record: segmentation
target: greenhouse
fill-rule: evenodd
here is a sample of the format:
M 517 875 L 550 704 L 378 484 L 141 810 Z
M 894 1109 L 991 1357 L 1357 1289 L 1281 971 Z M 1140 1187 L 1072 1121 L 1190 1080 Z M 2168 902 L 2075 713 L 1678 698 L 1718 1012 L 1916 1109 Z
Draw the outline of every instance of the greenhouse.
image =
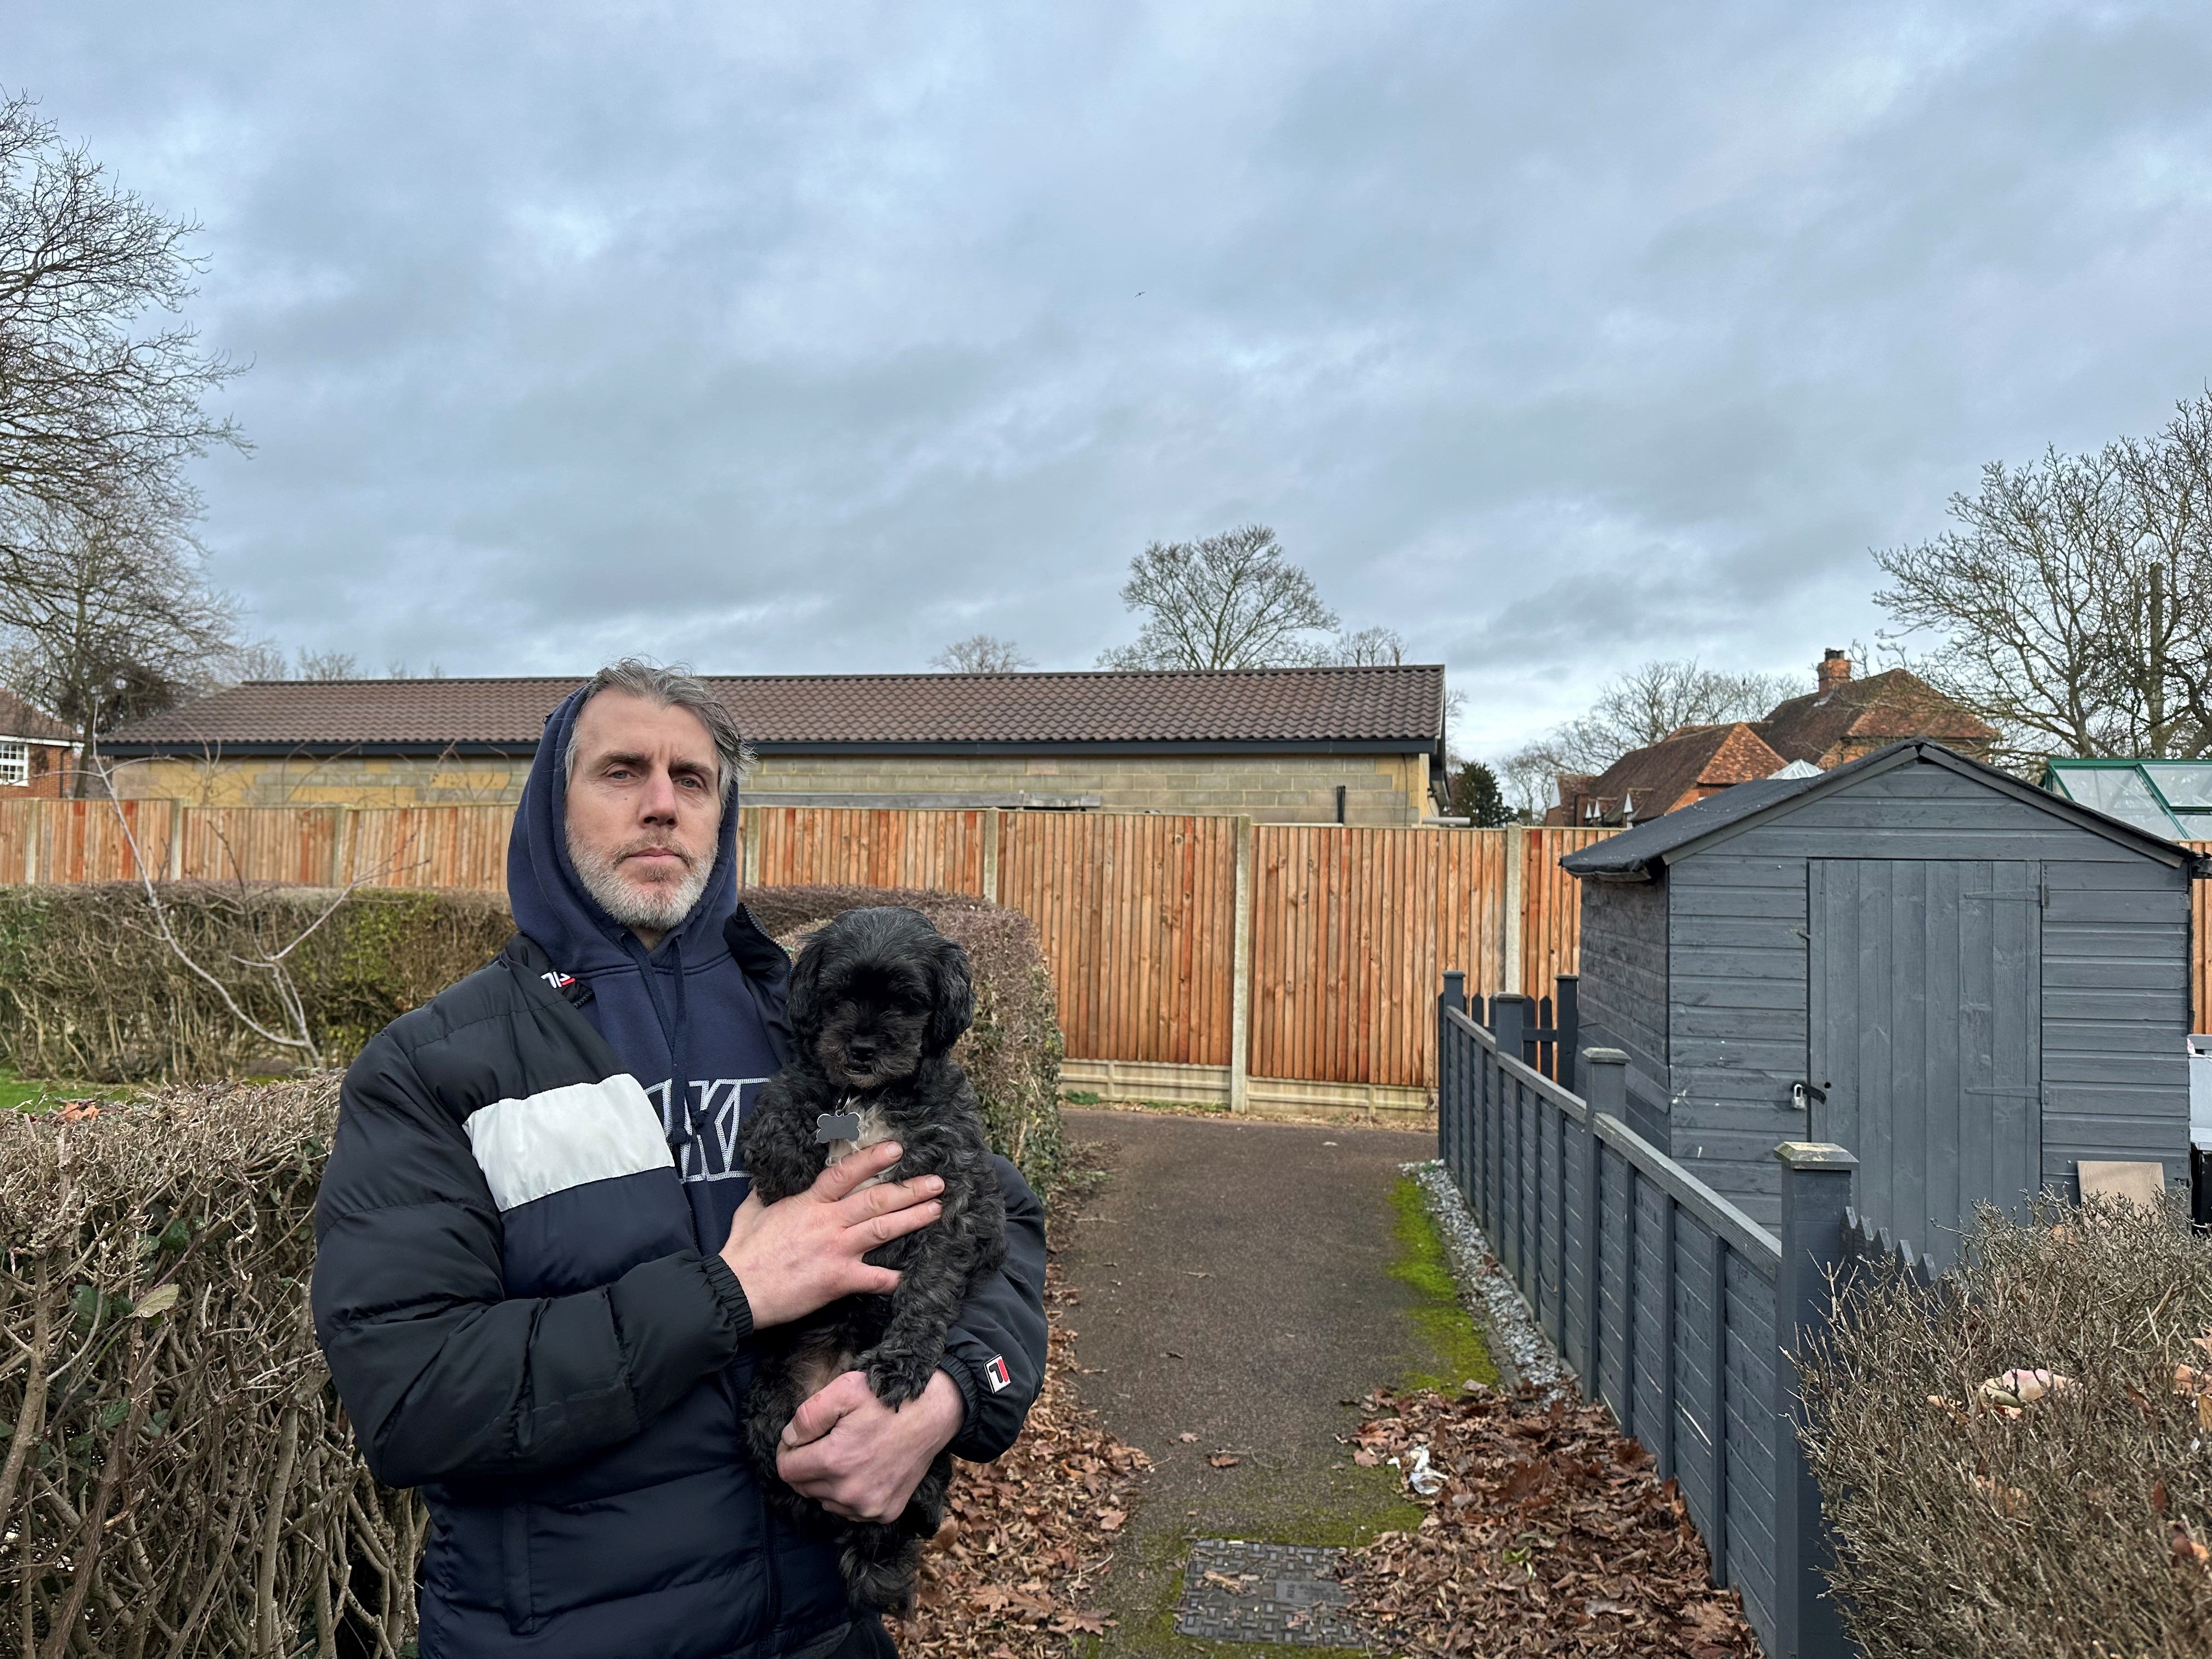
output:
M 2047 762 L 2041 782 L 2044 788 L 2162 837 L 2179 841 L 2212 841 L 2212 762 L 2153 760 L 2053 758 Z

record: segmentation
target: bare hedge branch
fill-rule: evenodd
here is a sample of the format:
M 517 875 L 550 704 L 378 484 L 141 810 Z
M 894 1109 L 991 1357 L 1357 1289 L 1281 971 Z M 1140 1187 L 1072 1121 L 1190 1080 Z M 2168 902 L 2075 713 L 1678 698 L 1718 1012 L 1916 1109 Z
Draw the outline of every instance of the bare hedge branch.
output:
M 2033 1653 L 2043 1659 L 2174 1659 L 2212 1650 L 2212 1391 L 2176 1388 L 2176 1366 L 2212 1367 L 2193 1339 L 2212 1331 L 2212 1242 L 2192 1233 L 2178 1213 L 2105 1206 L 2086 1212 L 2046 1205 L 2027 1227 L 1985 1209 L 1967 1243 L 1966 1263 L 1930 1292 L 1894 1275 L 1850 1291 L 1841 1301 L 1832 1350 L 1802 1370 L 1813 1423 L 1807 1444 L 1839 1544 L 1838 1583 L 1867 1659 L 1986 1659 Z M 2022 1367 L 2059 1373 L 2071 1382 L 2013 1413 L 1979 1397 L 1983 1382 Z
M 0 1358 L 0 1618 L 11 1646 L 46 1659 L 87 1652 L 126 1658 L 335 1652 L 342 1626 L 354 1645 L 395 1658 L 414 1630 L 412 1565 L 422 1538 L 422 1515 L 413 1496 L 378 1488 L 361 1462 L 315 1343 L 307 1306 L 313 1198 L 337 1115 L 336 1079 L 297 1085 L 178 1089 L 94 1115 L 0 1115 L 0 1227 L 8 1249 L 0 1288 L 7 1351 Z

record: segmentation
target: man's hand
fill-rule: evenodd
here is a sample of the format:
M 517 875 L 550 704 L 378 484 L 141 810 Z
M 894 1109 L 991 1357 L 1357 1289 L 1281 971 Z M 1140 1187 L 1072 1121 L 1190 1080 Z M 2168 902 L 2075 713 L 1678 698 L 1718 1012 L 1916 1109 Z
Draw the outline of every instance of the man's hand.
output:
M 793 1489 L 819 1500 L 829 1511 L 848 1520 L 886 1522 L 897 1519 L 934 1457 L 949 1443 L 964 1422 L 965 1407 L 957 1384 L 942 1370 L 935 1372 L 922 1395 L 894 1412 L 874 1395 L 863 1372 L 851 1370 L 838 1376 L 803 1404 L 782 1433 L 777 1471 Z
M 891 1168 L 902 1154 L 899 1145 L 887 1141 L 854 1153 L 825 1169 L 808 1190 L 768 1206 L 753 1192 L 735 1215 L 720 1255 L 738 1279 L 758 1329 L 796 1320 L 849 1294 L 890 1292 L 901 1282 L 898 1273 L 865 1263 L 866 1253 L 937 1219 L 944 1182 L 934 1175 L 854 1191 L 863 1182 Z

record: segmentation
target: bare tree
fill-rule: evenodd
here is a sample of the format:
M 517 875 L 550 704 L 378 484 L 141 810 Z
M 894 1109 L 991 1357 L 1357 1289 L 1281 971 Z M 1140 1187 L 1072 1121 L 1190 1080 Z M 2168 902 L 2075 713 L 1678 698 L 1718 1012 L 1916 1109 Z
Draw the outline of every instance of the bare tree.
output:
M 81 512 L 102 512 L 126 484 L 172 518 L 188 516 L 194 501 L 183 465 L 214 444 L 243 446 L 233 423 L 206 414 L 200 402 L 239 369 L 218 356 L 201 352 L 193 330 L 178 320 L 137 326 L 149 313 L 175 314 L 203 266 L 186 247 L 198 226 L 167 217 L 112 182 L 81 147 L 70 148 L 25 96 L 0 99 L 0 496 Z
M 949 644 L 930 659 L 930 666 L 941 672 L 963 673 L 1007 673 L 1036 666 L 1012 640 L 1003 640 L 982 632 Z
M 1098 666 L 1111 669 L 1228 669 L 1316 665 L 1328 660 L 1329 646 L 1311 636 L 1337 626 L 1338 617 L 1321 599 L 1308 573 L 1286 560 L 1272 529 L 1254 524 L 1190 543 L 1152 543 L 1132 562 L 1130 579 L 1121 592 L 1126 608 L 1146 617 L 1136 641 L 1101 653 Z
M 76 726 L 83 746 L 81 776 L 99 775 L 99 739 L 117 725 L 163 710 L 209 689 L 234 647 L 235 610 L 204 579 L 199 550 L 161 507 L 132 493 L 94 510 L 33 502 L 0 516 L 0 675 L 17 692 Z
M 1347 666 L 1394 666 L 1404 662 L 1407 647 L 1403 639 L 1395 630 L 1383 626 L 1373 626 L 1353 632 L 1340 633 L 1328 653 L 1331 665 Z
M 343 681 L 360 678 L 357 660 L 352 653 L 335 650 L 315 652 L 302 647 L 297 654 L 297 678 L 305 681 Z
M 1924 677 L 2000 728 L 2009 758 L 2023 763 L 2048 752 L 2196 758 L 2212 752 L 2212 392 L 2180 404 L 2166 427 L 2148 440 L 2118 439 L 2094 454 L 2067 455 L 2053 448 L 2025 467 L 1990 463 L 1974 495 L 1954 495 L 1948 509 L 1956 527 L 1920 544 L 1875 554 L 1892 584 L 1875 598 L 1902 628 L 1934 633 L 1942 641 L 1917 667 Z
M 1605 687 L 1589 713 L 1553 731 L 1504 763 L 1508 781 L 1516 784 L 1521 775 L 1601 774 L 1626 753 L 1660 741 L 1682 726 L 1759 719 L 1800 688 L 1786 677 L 1710 670 L 1692 660 L 1650 660 L 1622 673 Z
M 394 680 L 404 680 L 422 678 L 435 680 L 446 678 L 446 672 L 441 664 L 434 660 L 419 674 L 404 659 L 394 659 L 388 663 L 385 678 Z
M 267 639 L 243 642 L 234 647 L 218 667 L 219 679 L 227 685 L 249 681 L 283 680 L 290 676 L 290 663 L 282 647 Z

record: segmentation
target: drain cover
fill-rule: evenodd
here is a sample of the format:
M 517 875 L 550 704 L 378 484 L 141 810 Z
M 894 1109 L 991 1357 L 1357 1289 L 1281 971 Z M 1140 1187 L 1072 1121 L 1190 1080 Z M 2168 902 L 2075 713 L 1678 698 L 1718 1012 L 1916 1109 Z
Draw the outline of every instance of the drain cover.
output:
M 1343 1616 L 1347 1596 L 1335 1577 L 1341 1549 L 1249 1543 L 1229 1540 L 1200 1540 L 1193 1545 L 1175 1627 L 1177 1634 L 1205 1639 L 1352 1648 L 1365 1647 L 1364 1637 Z

